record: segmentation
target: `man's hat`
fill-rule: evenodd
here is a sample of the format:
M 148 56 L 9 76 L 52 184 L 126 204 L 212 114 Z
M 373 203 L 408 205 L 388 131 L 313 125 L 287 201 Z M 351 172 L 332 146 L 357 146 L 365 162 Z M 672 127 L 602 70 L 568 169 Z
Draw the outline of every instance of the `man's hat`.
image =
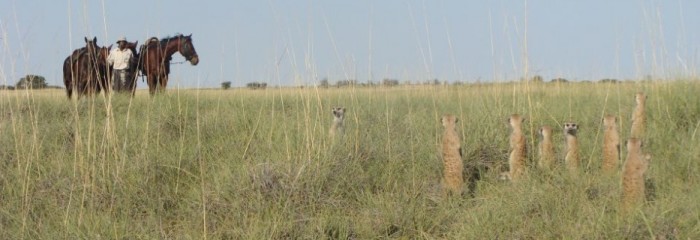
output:
M 126 42 L 126 38 L 122 36 L 122 37 L 118 39 L 116 43 L 123 42 L 121 41 Z

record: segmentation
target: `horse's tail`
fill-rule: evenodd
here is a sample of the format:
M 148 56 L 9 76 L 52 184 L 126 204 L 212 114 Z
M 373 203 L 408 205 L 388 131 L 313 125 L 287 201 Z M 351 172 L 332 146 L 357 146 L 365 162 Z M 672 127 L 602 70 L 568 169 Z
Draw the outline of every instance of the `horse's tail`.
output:
M 64 84 L 66 88 L 66 92 L 69 99 L 72 97 L 73 84 L 72 77 L 73 73 L 72 68 L 72 60 L 71 62 L 72 55 L 70 55 L 64 60 L 63 69 L 63 78 Z

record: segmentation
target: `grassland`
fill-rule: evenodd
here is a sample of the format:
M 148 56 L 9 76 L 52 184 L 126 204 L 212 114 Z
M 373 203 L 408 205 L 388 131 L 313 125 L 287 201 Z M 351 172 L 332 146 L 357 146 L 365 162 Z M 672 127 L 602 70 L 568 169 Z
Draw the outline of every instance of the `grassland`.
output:
M 700 239 L 700 97 L 700 83 L 693 81 L 610 84 L 501 84 L 380 88 L 229 90 L 172 90 L 150 99 L 144 92 L 132 99 L 120 95 L 68 101 L 60 90 L 0 91 L 0 229 L 6 239 L 349 239 L 399 238 L 404 239 L 638 239 L 643 238 Z M 603 114 L 617 114 L 623 140 L 628 137 L 634 92 L 647 92 L 648 129 L 644 151 L 654 155 L 647 176 L 650 189 L 645 204 L 628 215 L 619 212 L 620 176 L 605 177 L 600 174 Z M 515 185 L 498 180 L 498 173 L 506 168 L 508 130 L 505 118 L 515 112 L 525 114 L 529 145 L 534 149 L 536 129 L 543 125 L 555 126 L 559 154 L 562 149 L 561 123 L 571 120 L 578 122 L 582 161 L 586 168 L 579 176 L 571 176 L 561 169 L 550 172 L 530 171 L 527 179 Z M 440 193 L 441 160 L 437 150 L 442 129 L 438 118 L 445 112 L 458 115 L 465 164 L 478 167 L 482 174 L 473 196 L 444 198 Z M 333 105 L 347 107 L 345 137 L 338 139 L 327 139 Z

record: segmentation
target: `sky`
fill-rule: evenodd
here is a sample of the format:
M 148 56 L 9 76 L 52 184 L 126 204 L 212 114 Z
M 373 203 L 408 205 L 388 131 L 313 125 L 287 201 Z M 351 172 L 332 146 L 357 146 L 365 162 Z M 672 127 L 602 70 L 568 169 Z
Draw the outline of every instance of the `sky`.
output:
M 696 76 L 700 66 L 700 0 L 598 0 L 576 1 L 539 0 L 519 1 L 491 0 L 355 0 L 351 1 L 291 0 L 230 1 L 133 0 L 0 0 L 0 85 L 12 85 L 27 74 L 43 75 L 49 84 L 62 86 L 62 62 L 73 50 L 85 45 L 84 37 L 97 37 L 100 46 L 113 44 L 121 36 L 140 43 L 152 36 L 161 38 L 178 34 L 191 34 L 200 62 L 196 67 L 184 62 L 182 55 L 175 54 L 168 88 L 220 87 L 222 82 L 231 81 L 235 87 L 251 82 L 265 82 L 272 86 L 314 85 L 325 78 L 331 83 L 345 79 L 380 82 L 384 78 L 397 79 L 402 82 L 422 82 L 434 79 L 451 82 L 495 82 L 516 80 L 525 76 L 541 75 L 545 80 L 561 77 L 572 80 L 597 80 L 605 78 L 640 79 L 649 77 L 672 78 Z M 145 88 L 147 84 L 138 81 L 139 88 Z

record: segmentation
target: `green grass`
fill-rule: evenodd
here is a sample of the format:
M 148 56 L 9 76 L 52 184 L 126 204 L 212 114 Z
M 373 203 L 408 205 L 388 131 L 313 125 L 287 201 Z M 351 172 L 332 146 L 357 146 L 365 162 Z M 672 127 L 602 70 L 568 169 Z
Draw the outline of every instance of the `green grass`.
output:
M 56 239 L 97 238 L 140 239 L 285 239 L 354 238 L 541 239 L 700 238 L 700 134 L 698 130 L 700 123 L 699 83 L 678 81 L 667 83 L 496 85 L 398 87 L 386 89 L 358 89 L 171 90 L 152 99 L 140 92 L 134 100 L 118 95 L 106 101 L 103 96 L 69 102 L 60 90 L 0 92 L 0 225 L 5 239 Z M 645 204 L 627 216 L 619 212 L 619 176 L 603 177 L 600 172 L 603 114 L 618 115 L 622 140 L 628 137 L 634 92 L 647 92 L 648 129 L 645 150 L 654 156 L 647 177 L 655 188 Z M 498 181 L 498 173 L 506 167 L 508 143 L 507 117 L 515 112 L 525 115 L 529 143 L 533 150 L 537 139 L 533 132 L 542 125 L 553 125 L 559 154 L 563 144 L 560 124 L 570 120 L 578 122 L 585 172 L 575 178 L 562 169 L 547 174 L 531 168 L 527 179 L 517 184 Z M 484 171 L 473 196 L 442 198 L 439 185 L 442 163 L 438 150 L 442 129 L 439 120 L 443 113 L 457 114 L 466 165 L 479 164 Z M 332 106 L 347 107 L 345 136 L 339 139 L 327 138 Z

